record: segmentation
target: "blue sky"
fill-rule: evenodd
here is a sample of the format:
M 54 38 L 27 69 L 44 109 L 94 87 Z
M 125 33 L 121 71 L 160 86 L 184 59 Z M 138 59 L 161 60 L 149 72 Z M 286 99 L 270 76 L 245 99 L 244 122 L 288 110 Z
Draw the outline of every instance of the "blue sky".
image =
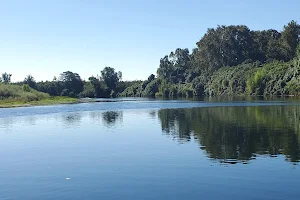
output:
M 84 80 L 93 75 L 97 75 L 106 66 L 110 66 L 123 73 L 123 80 L 145 79 L 152 73 L 156 73 L 160 58 L 178 48 L 194 48 L 197 42 L 205 33 L 207 29 L 221 25 L 234 25 L 245 24 L 252 30 L 273 29 L 282 30 L 283 26 L 293 19 L 299 22 L 300 10 L 300 0 L 230 0 L 188 1 L 176 0 L 170 1 L 160 0 L 78 0 L 3 0 L 0 3 L 0 73 L 7 72 L 12 73 L 12 81 L 22 81 L 27 74 L 31 74 L 38 80 L 51 80 L 62 72 L 68 70 L 78 73 Z

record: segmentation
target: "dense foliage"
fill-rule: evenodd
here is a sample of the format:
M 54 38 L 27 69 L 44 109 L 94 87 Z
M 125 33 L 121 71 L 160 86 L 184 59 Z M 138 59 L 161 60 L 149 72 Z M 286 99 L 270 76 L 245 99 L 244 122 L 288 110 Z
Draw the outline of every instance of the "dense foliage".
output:
M 0 84 L 0 100 L 4 100 L 6 99 L 18 101 L 23 101 L 27 102 L 32 101 L 37 101 L 42 99 L 49 98 L 49 94 L 39 92 L 31 88 L 26 84 L 25 84 L 22 86 L 15 85 L 9 84 Z
M 28 88 L 33 91 L 37 91 L 53 96 L 83 97 L 88 97 L 92 98 L 97 97 L 116 97 L 118 93 L 122 92 L 128 87 L 140 81 L 127 81 L 125 82 L 121 81 L 122 77 L 122 72 L 116 72 L 114 68 L 109 67 L 105 67 L 101 72 L 101 77 L 90 76 L 87 81 L 82 80 L 79 74 L 70 71 L 66 71 L 60 74 L 58 78 L 54 77 L 53 81 L 46 81 L 36 82 L 34 77 L 31 74 L 25 77 L 24 81 L 15 83 L 11 83 L 11 74 L 6 73 L 6 72 L 2 74 L 2 78 L 0 79 L 1 87 L 3 91 L 0 95 L 0 99 L 11 98 L 15 98 L 15 95 L 2 88 L 8 88 L 15 92 L 15 88 L 21 88 L 17 86 L 19 86 Z
M 300 90 L 300 77 L 298 72 L 300 68 L 300 51 L 299 46 L 300 26 L 294 21 L 292 21 L 285 26 L 281 32 L 272 29 L 260 31 L 252 31 L 248 27 L 243 25 L 235 26 L 219 26 L 216 28 L 208 29 L 207 33 L 196 43 L 197 47 L 190 53 L 188 49 L 183 49 L 179 48 L 167 55 L 161 58 L 156 78 L 152 77 L 152 81 L 147 80 L 139 84 L 133 85 L 120 94 L 123 96 L 150 96 L 179 97 L 204 96 L 237 95 L 298 95 Z
M 70 71 L 62 72 L 58 78 L 54 77 L 53 81 L 36 82 L 33 76 L 29 75 L 22 82 L 13 84 L 21 85 L 25 84 L 34 89 L 41 92 L 47 93 L 52 96 L 87 97 L 92 97 L 141 96 L 185 97 L 200 96 L 243 95 L 296 95 L 300 94 L 300 49 L 299 45 L 300 39 L 300 26 L 296 21 L 291 21 L 285 26 L 281 32 L 272 29 L 259 31 L 254 31 L 243 25 L 233 26 L 220 26 L 208 29 L 204 36 L 196 43 L 197 47 L 190 52 L 187 48 L 183 49 L 179 48 L 160 59 L 160 63 L 157 72 L 157 78 L 153 73 L 144 81 L 122 81 L 122 73 L 116 71 L 111 67 L 106 67 L 100 72 L 101 76 L 90 76 L 87 81 L 81 79 L 80 75 Z M 0 79 L 1 84 L 11 84 L 11 74 L 5 72 Z

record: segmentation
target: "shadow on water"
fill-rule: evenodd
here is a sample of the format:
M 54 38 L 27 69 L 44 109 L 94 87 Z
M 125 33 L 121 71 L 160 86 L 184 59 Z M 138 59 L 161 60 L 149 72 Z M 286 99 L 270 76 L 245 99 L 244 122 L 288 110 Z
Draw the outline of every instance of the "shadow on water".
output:
M 287 161 L 295 163 L 299 162 L 300 158 L 300 150 L 299 146 L 300 140 L 300 125 L 299 121 L 300 117 L 300 107 L 292 106 L 271 106 L 269 107 L 228 107 L 206 108 L 178 109 L 163 109 L 158 111 L 158 117 L 161 123 L 162 131 L 182 143 L 187 142 L 193 139 L 199 143 L 200 149 L 204 150 L 210 158 L 220 160 L 218 161 L 231 164 L 242 163 L 246 163 L 259 155 L 267 155 L 271 157 L 276 157 L 281 154 L 285 155 Z

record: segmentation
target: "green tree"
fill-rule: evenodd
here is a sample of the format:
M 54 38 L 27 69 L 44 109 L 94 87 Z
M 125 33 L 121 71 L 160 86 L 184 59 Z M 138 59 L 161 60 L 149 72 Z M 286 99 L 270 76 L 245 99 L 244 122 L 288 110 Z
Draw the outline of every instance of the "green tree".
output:
M 248 27 L 243 25 L 238 26 L 219 26 L 215 29 L 209 29 L 202 39 L 197 43 L 198 49 L 198 56 L 202 65 L 210 71 L 214 71 L 222 67 L 229 66 L 234 66 L 243 63 L 245 60 L 250 59 L 253 54 L 253 38 L 251 37 L 251 33 Z
M 1 78 L 3 83 L 10 83 L 11 82 L 11 78 L 12 74 L 9 74 L 5 72 L 5 73 L 2 74 L 2 78 Z
M 95 90 L 92 83 L 90 82 L 85 82 L 84 85 L 83 90 L 80 95 L 80 96 L 85 97 L 94 98 L 95 96 Z
M 185 74 L 188 68 L 190 68 L 190 62 L 191 58 L 188 49 L 183 49 L 179 48 L 172 52 L 171 52 L 169 56 L 166 55 L 165 57 L 160 59 L 160 63 L 159 67 L 157 71 L 158 77 L 160 77 L 167 80 L 168 82 L 177 83 L 185 82 Z
M 290 22 L 285 26 L 284 25 L 284 30 L 282 31 L 281 40 L 282 47 L 284 48 L 286 55 L 286 60 L 290 60 L 294 58 L 296 54 L 296 49 L 298 44 L 299 46 L 300 36 L 300 25 L 294 20 Z
M 143 94 L 145 95 L 143 96 L 149 96 L 154 97 L 157 92 L 159 92 L 159 86 L 161 83 L 161 79 L 155 79 L 155 80 L 151 82 L 148 84 L 147 85 L 144 90 Z
M 281 36 L 281 33 L 276 30 L 272 29 L 268 29 L 270 30 L 256 31 L 252 31 L 251 34 L 254 42 L 253 47 L 252 61 L 257 61 L 264 62 L 270 59 L 282 59 L 282 53 L 279 46 L 279 40 Z
M 185 74 L 187 70 L 190 66 L 190 61 L 191 57 L 190 56 L 189 51 L 186 47 L 186 49 L 181 49 L 179 48 L 174 51 L 176 52 L 171 52 L 169 56 L 170 59 L 173 66 L 173 82 L 179 83 L 184 82 L 185 82 Z
M 64 90 L 62 91 L 62 95 L 65 96 L 76 96 L 81 92 L 83 91 L 83 83 L 80 77 L 77 73 L 74 73 L 70 71 L 67 71 L 60 74 L 60 80 L 64 85 Z
M 64 91 L 65 87 L 65 84 L 61 81 L 49 81 L 43 82 L 37 82 L 36 86 L 38 91 L 44 92 L 50 94 L 52 96 L 57 96 L 61 95 L 63 89 Z M 67 93 L 66 95 L 68 95 Z
M 36 82 L 33 76 L 31 75 L 27 75 L 24 80 L 23 83 L 28 85 L 30 87 L 36 89 Z
M 170 61 L 168 56 L 166 55 L 165 57 L 160 59 L 160 64 L 158 69 L 157 72 L 158 77 L 161 78 L 165 79 L 170 82 L 171 82 L 173 71 L 173 67 L 171 62 Z
M 110 88 L 112 90 L 116 90 L 117 83 L 119 82 L 120 78 L 122 78 L 121 72 L 116 72 L 114 68 L 110 67 L 105 67 L 101 72 L 101 79 L 104 81 L 108 88 Z
M 152 74 L 148 77 L 147 81 L 148 79 L 148 82 L 150 82 L 154 80 L 155 79 L 155 75 L 153 74 Z
M 104 85 L 102 81 L 102 84 L 99 79 L 93 76 L 91 77 L 89 77 L 89 81 L 93 87 L 94 91 L 94 96 L 98 98 L 101 97 L 109 97 L 109 91 L 107 91 L 107 89 L 102 85 Z
M 286 53 L 282 47 L 280 41 L 281 40 L 271 39 L 268 43 L 266 53 L 267 61 L 269 62 L 273 60 L 288 60 L 287 57 Z

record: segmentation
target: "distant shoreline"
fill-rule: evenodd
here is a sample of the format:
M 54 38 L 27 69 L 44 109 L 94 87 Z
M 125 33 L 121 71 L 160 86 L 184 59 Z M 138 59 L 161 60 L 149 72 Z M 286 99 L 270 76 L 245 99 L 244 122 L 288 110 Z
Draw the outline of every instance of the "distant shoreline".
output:
M 13 108 L 24 107 L 43 106 L 53 105 L 66 104 L 71 104 L 90 103 L 109 102 L 131 101 L 137 101 L 132 99 L 125 100 L 121 100 L 115 99 L 117 100 L 105 99 L 85 99 L 66 97 L 52 97 L 50 98 L 44 99 L 36 101 L 22 102 L 23 101 L 13 100 L 0 100 L 0 109 L 3 108 Z
M 42 106 L 50 105 L 67 104 L 73 104 L 80 103 L 79 99 L 67 97 L 51 97 L 49 98 L 48 98 L 36 101 L 31 101 L 25 102 L 20 100 L 10 99 L 0 100 L 0 109 L 3 108 L 10 108 L 23 107 Z

